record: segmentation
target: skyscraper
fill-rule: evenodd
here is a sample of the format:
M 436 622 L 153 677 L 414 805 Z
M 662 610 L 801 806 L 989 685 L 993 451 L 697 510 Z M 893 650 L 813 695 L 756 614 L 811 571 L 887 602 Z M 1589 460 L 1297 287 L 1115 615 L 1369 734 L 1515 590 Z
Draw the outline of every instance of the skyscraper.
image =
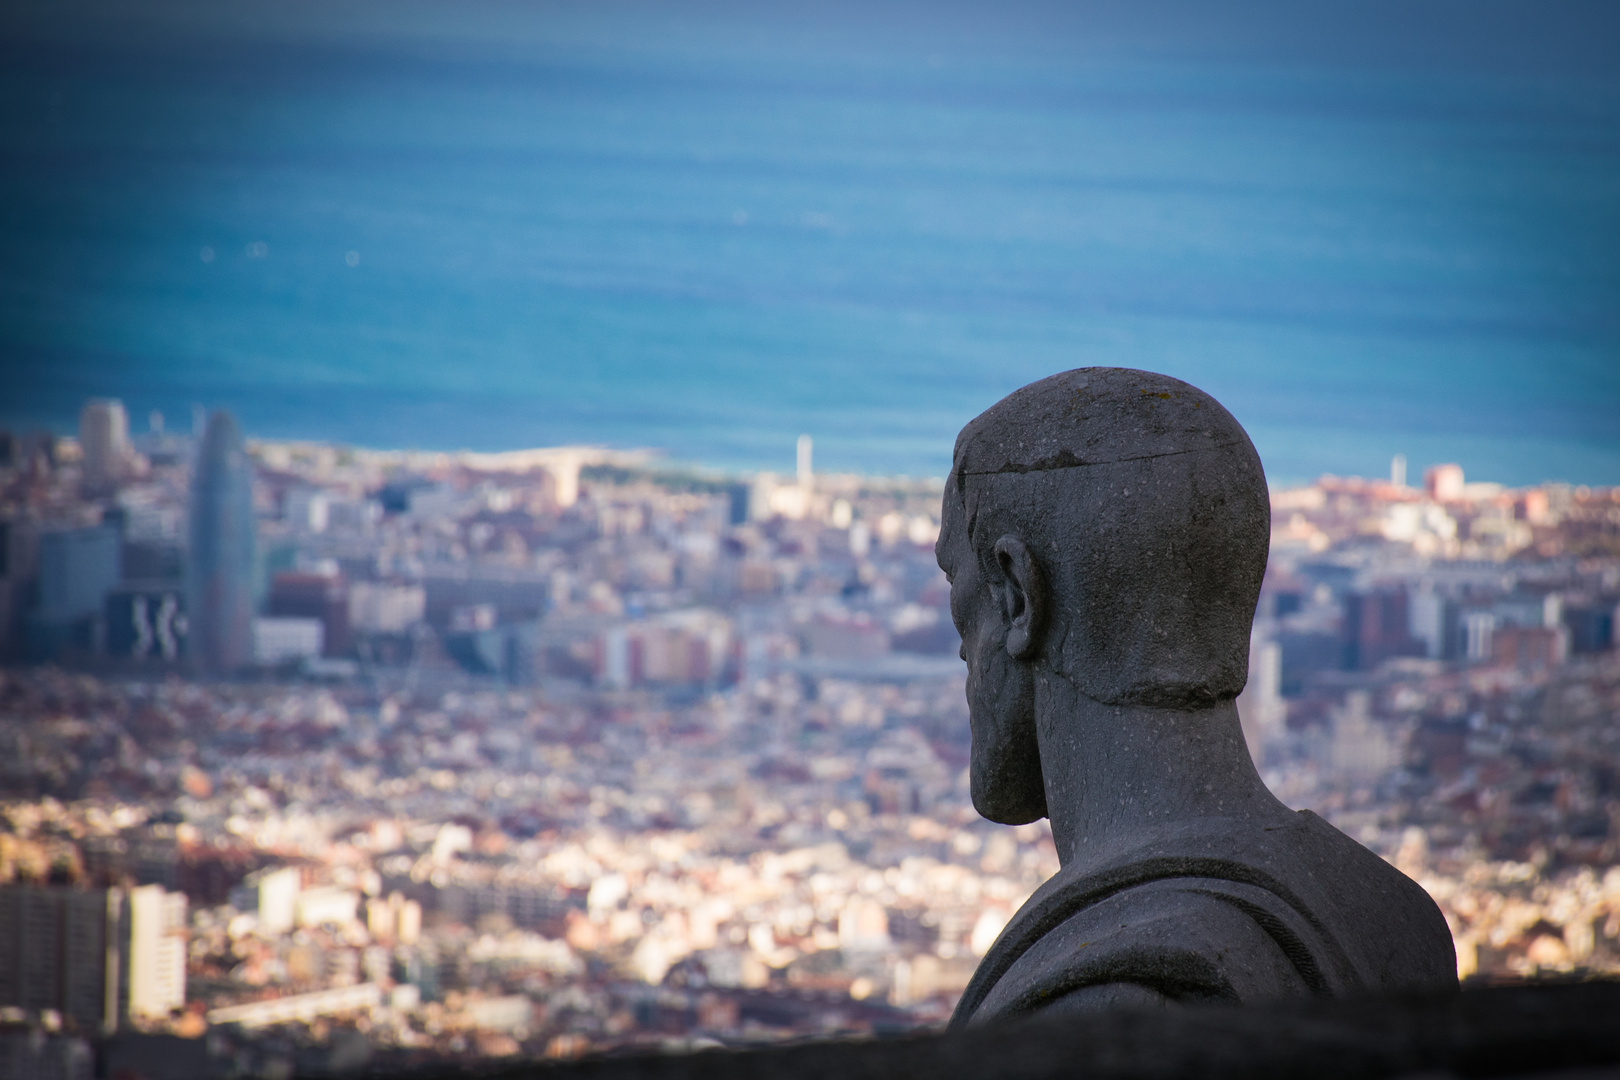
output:
M 796 468 L 798 486 L 803 491 L 807 502 L 810 494 L 813 489 L 813 472 L 812 463 L 813 445 L 811 436 L 807 434 L 801 434 L 797 441 Z
M 191 492 L 190 543 L 187 564 L 188 645 L 195 667 L 204 672 L 227 672 L 248 664 L 252 657 L 252 595 L 255 531 L 251 489 L 251 467 L 245 454 L 241 429 L 233 415 L 218 410 L 209 418 L 199 449 Z
M 185 957 L 186 896 L 179 893 L 170 893 L 156 885 L 147 885 L 127 890 L 130 914 L 127 933 L 128 951 L 126 990 L 127 1011 L 134 1016 L 163 1017 L 171 1010 L 184 1007 L 186 982 Z
M 79 437 L 83 458 L 83 484 L 87 493 L 98 494 L 111 491 L 126 474 L 132 454 L 129 438 L 127 413 L 121 401 L 114 399 L 91 399 L 82 408 L 79 421 Z
M 121 574 L 121 540 L 118 528 L 108 524 L 89 528 L 47 531 L 38 536 L 37 553 L 38 581 L 34 608 L 25 619 L 25 655 L 31 662 L 48 662 L 58 658 L 64 648 L 95 652 L 101 651 L 102 626 L 97 626 L 107 594 L 118 585 Z
M 0 887 L 0 1005 L 58 1010 L 82 1032 L 92 1034 L 115 1030 L 131 1017 L 162 1017 L 185 1003 L 186 897 L 155 885 L 88 890 L 64 887 L 10 884 Z
M 1242 729 L 1252 757 L 1257 765 L 1264 763 L 1266 747 L 1286 733 L 1287 702 L 1281 695 L 1282 650 L 1279 644 L 1256 635 L 1251 638 L 1249 678 L 1237 702 Z
M 87 528 L 47 531 L 40 536 L 38 550 L 40 580 L 39 585 L 38 608 L 41 618 L 54 623 L 64 623 L 99 613 L 107 593 L 118 585 L 121 574 L 121 539 L 118 529 L 109 524 Z

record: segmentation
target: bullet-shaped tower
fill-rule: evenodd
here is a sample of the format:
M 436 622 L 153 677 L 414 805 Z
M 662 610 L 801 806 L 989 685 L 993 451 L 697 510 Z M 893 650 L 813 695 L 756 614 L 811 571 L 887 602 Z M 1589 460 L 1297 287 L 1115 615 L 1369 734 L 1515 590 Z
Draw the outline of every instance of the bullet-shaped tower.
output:
M 187 564 L 188 644 L 194 666 L 201 672 L 224 673 L 246 666 L 252 659 L 252 599 L 255 529 L 252 501 L 252 472 L 244 448 L 241 427 L 230 413 L 216 410 L 208 420 L 198 452 L 191 491 L 190 542 Z

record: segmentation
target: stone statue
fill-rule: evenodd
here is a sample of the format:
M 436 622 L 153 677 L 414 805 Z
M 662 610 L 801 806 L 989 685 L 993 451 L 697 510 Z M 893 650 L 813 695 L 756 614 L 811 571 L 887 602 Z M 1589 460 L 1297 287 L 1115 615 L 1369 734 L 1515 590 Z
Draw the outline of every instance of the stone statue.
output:
M 1019 910 L 982 961 L 957 1008 L 952 1027 L 1035 1013 L 1083 1013 L 1110 1007 L 1456 988 L 1455 956 L 1448 928 L 1434 902 L 1415 883 L 1309 811 L 1292 812 L 1264 787 L 1245 745 L 1234 700 L 1246 682 L 1250 630 L 1268 554 L 1269 499 L 1261 463 L 1242 426 L 1212 397 L 1177 379 L 1135 370 L 1090 367 L 1052 376 L 1009 395 L 962 429 L 945 491 L 937 559 L 951 582 L 951 611 L 963 641 L 972 740 L 971 791 L 978 812 L 1005 825 L 1049 818 L 1062 869 Z

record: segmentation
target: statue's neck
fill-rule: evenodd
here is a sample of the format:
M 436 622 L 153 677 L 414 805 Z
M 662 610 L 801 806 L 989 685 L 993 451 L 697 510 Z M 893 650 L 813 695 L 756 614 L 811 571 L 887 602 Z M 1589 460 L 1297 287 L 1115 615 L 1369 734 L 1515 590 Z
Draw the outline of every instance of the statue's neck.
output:
M 1291 812 L 1270 793 L 1256 771 L 1244 741 L 1235 704 L 1230 701 L 1198 711 L 1106 705 L 1082 695 L 1068 680 L 1043 674 L 1037 678 L 1036 703 L 1038 737 L 1048 813 L 1060 861 L 1065 867 L 1100 851 L 1132 846 L 1133 840 L 1175 831 L 1177 825 L 1211 817 L 1284 819 Z

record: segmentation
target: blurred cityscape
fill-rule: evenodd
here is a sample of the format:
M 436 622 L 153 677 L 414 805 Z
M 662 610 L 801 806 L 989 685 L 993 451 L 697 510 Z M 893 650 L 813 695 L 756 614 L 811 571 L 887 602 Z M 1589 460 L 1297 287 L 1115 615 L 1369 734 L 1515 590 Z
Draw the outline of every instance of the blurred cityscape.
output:
M 0 432 L 0 1076 L 290 1076 L 446 1060 L 732 1045 L 814 1035 L 881 1034 L 939 1025 L 1004 921 L 1058 865 L 1045 823 L 1010 829 L 979 820 L 969 802 L 963 669 L 935 557 L 941 482 L 815 474 L 811 440 L 800 437 L 794 475 L 735 477 L 669 465 L 655 455 L 577 446 L 496 454 L 387 452 L 247 439 L 229 414 L 199 415 L 183 437 L 154 415 L 136 438 L 118 401 L 87 402 L 77 439 Z M 1620 970 L 1620 490 L 1476 483 L 1447 463 L 1412 478 L 1398 457 L 1387 479 L 1332 479 L 1273 493 L 1273 539 L 1240 714 L 1265 780 L 1289 805 L 1313 808 L 1421 882 L 1447 913 L 1465 979 Z

